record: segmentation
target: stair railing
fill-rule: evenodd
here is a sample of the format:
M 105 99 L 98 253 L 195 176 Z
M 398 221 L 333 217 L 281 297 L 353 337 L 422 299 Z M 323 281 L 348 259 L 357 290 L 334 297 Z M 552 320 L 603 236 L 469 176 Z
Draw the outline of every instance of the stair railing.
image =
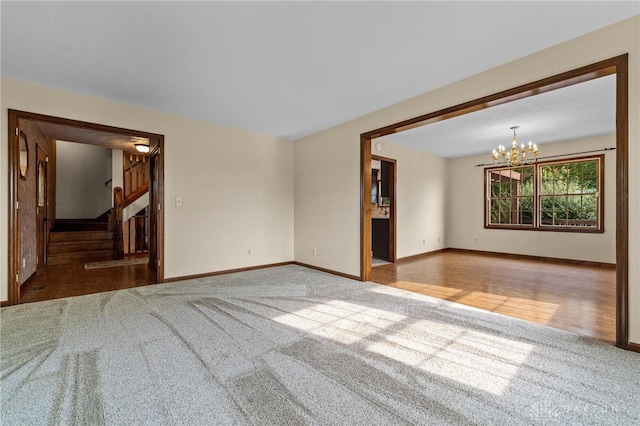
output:
M 142 253 L 148 252 L 148 238 L 149 224 L 148 207 L 147 207 L 124 223 L 123 229 L 124 233 L 123 237 L 125 254 Z
M 124 158 L 123 170 L 124 176 L 123 182 L 124 184 L 124 198 L 127 199 L 132 194 L 141 190 L 141 187 L 148 186 L 149 166 L 146 156 L 142 155 L 126 154 L 125 152 Z
M 113 191 L 113 208 L 111 216 L 111 227 L 113 232 L 114 250 L 114 259 L 124 259 L 123 234 L 123 189 L 120 187 L 115 187 Z

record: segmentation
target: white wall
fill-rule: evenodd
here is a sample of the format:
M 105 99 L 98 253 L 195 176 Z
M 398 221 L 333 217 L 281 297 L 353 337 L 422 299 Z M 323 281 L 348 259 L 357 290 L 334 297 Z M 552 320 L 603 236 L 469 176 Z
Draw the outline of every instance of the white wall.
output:
M 491 163 L 489 155 L 458 158 L 449 160 L 447 170 L 448 179 L 447 220 L 447 247 L 489 251 L 610 263 L 615 263 L 615 208 L 616 196 L 615 151 L 608 151 L 605 155 L 605 196 L 604 233 L 600 234 L 556 232 L 539 232 L 508 230 L 484 229 L 484 167 L 475 167 L 476 164 Z M 605 148 L 616 147 L 615 135 L 611 135 L 568 142 L 541 145 L 540 149 L 541 157 L 574 153 Z
M 122 150 L 112 150 L 112 162 L 111 166 L 112 174 L 112 181 L 109 186 L 111 194 L 113 194 L 113 188 L 119 187 L 124 188 L 123 163 L 124 159 Z M 113 196 L 111 196 L 111 207 L 113 207 Z
M 302 139 L 295 142 L 295 260 L 353 275 L 359 275 L 360 239 L 360 134 L 414 117 L 435 111 L 623 54 L 629 53 L 629 257 L 629 329 L 631 342 L 640 342 L 640 263 L 636 261 L 640 256 L 640 225 L 634 218 L 640 217 L 640 17 L 632 18 L 498 67 Z M 318 255 L 311 255 L 311 247 L 317 247 Z
M 111 189 L 104 184 L 111 179 L 112 172 L 111 167 L 112 155 L 110 150 L 98 146 L 62 141 L 57 141 L 56 146 L 56 219 L 95 219 L 106 211 L 111 208 Z
M 8 163 L 7 158 L 8 135 L 7 110 L 12 109 L 161 134 L 165 137 L 165 278 L 169 278 L 293 260 L 293 146 L 292 142 L 110 101 L 103 99 L 42 86 L 3 77 L 1 81 L 2 94 L 0 115 L 2 120 L 0 152 L 0 235 L 7 236 Z M 7 300 L 7 237 L 0 240 L 0 300 Z M 183 197 L 184 207 L 175 207 L 175 196 Z
M 383 139 L 376 139 L 372 141 L 372 147 L 380 143 L 381 151 L 372 148 L 372 154 L 396 160 L 396 215 L 396 225 L 397 229 L 396 240 L 396 255 L 398 259 L 445 248 L 446 167 L 447 161 L 443 158 L 390 142 Z

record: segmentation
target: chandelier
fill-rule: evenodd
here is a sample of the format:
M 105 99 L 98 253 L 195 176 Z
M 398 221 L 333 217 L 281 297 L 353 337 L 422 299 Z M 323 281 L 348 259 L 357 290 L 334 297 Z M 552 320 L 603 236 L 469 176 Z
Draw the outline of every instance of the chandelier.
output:
M 510 128 L 513 132 L 512 144 L 511 148 L 507 150 L 506 146 L 499 145 L 498 149 L 493 149 L 492 156 L 495 164 L 502 164 L 512 166 L 518 166 L 532 163 L 536 160 L 538 153 L 538 149 L 536 144 L 529 141 L 528 146 L 526 146 L 523 142 L 518 149 L 518 145 L 516 135 L 516 131 L 520 126 L 514 126 Z

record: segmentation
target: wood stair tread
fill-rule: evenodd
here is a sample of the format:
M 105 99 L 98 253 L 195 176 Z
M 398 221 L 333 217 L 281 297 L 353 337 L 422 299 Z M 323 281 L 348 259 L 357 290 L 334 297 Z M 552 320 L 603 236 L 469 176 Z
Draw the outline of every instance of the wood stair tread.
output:
M 57 231 L 49 233 L 49 243 L 73 242 L 76 241 L 88 241 L 113 240 L 113 233 L 110 231 L 73 231 L 75 232 L 67 231 Z
M 69 253 L 49 254 L 46 262 L 51 265 L 85 262 L 109 260 L 114 260 L 114 255 L 113 250 L 96 250 L 90 251 Z
M 68 241 L 49 243 L 48 246 L 48 251 L 49 255 L 67 253 L 84 253 L 90 251 L 113 250 L 113 241 L 110 237 L 109 239 L 75 241 Z
M 109 227 L 109 222 L 103 222 L 90 219 L 56 219 L 54 228 L 51 232 L 68 231 L 108 231 Z

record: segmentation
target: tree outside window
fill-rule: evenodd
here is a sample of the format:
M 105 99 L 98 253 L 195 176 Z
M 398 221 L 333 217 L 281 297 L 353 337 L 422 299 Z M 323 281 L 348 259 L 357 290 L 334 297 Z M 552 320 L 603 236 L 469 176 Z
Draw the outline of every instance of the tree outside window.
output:
M 539 162 L 533 165 L 520 167 L 491 168 L 486 170 L 486 178 L 487 228 L 535 229 L 542 230 L 565 230 L 588 232 L 602 232 L 603 180 L 602 173 L 603 155 L 594 157 L 548 162 Z

